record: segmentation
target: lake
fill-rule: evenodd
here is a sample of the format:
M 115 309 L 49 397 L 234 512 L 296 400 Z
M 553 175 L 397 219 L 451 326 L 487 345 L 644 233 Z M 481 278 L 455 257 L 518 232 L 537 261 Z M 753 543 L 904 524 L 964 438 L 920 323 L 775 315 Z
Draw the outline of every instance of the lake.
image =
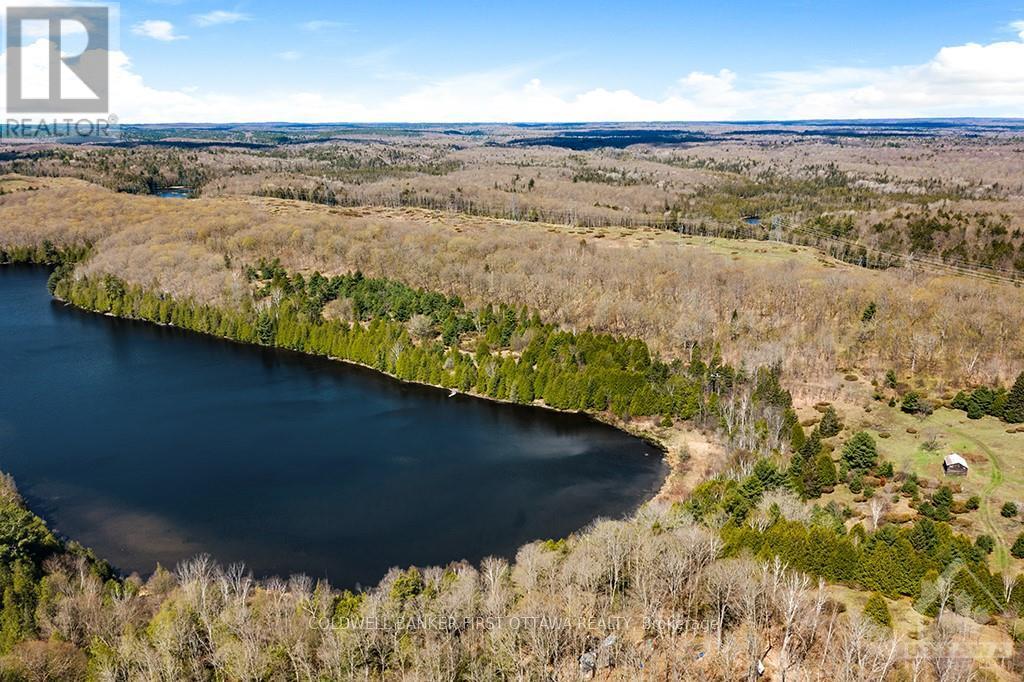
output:
M 168 187 L 157 190 L 154 195 L 161 198 L 178 199 L 185 199 L 192 198 L 192 190 L 186 187 Z
M 180 560 L 205 551 L 222 563 L 245 562 L 259 577 L 303 572 L 341 586 L 376 584 L 390 566 L 445 564 L 463 558 L 474 562 L 488 555 L 512 556 L 525 541 L 566 536 L 599 516 L 622 517 L 658 490 L 667 471 L 659 451 L 649 444 L 584 416 L 496 403 L 396 381 L 367 369 L 285 351 L 237 344 L 176 329 L 83 312 L 51 300 L 46 289 L 47 269 L 0 265 L 0 469 L 12 474 L 30 505 L 59 532 L 90 547 L 121 570 L 150 574 L 158 562 L 171 569 Z

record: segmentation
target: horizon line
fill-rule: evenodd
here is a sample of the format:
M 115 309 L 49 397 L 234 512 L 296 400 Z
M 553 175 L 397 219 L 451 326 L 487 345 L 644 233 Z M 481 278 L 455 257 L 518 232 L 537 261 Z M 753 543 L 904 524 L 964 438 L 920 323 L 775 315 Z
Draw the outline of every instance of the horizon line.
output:
M 768 124 L 875 123 L 947 122 L 1015 122 L 1024 123 L 1024 116 L 1015 117 L 983 116 L 921 116 L 917 117 L 845 118 L 771 119 L 677 120 L 609 120 L 567 121 L 522 120 L 514 121 L 423 121 L 401 120 L 363 121 L 300 121 L 278 120 L 213 122 L 209 121 L 172 121 L 152 123 L 117 122 L 118 126 L 145 127 L 188 125 L 195 126 L 268 125 L 312 126 L 322 125 L 355 126 L 405 125 L 428 126 L 460 126 L 501 125 L 524 126 L 559 125 L 573 126 L 586 125 L 752 125 Z

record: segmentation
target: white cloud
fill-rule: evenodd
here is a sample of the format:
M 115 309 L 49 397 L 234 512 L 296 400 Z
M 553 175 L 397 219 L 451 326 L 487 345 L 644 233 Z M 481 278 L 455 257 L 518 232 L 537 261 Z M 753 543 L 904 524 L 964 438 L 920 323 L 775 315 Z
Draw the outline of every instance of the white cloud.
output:
M 345 27 L 346 23 L 337 21 L 317 19 L 303 22 L 298 26 L 306 31 L 315 32 Z
M 216 10 L 208 13 L 196 15 L 192 17 L 194 22 L 201 27 L 209 27 L 219 25 L 236 23 L 251 20 L 250 16 L 246 14 L 238 12 L 222 10 Z
M 170 91 L 148 86 L 123 53 L 115 53 L 112 81 L 113 110 L 125 122 L 209 121 L 213 122 L 288 120 L 300 122 L 323 121 L 655 121 L 962 116 L 1021 116 L 1024 112 L 1024 36 L 1017 40 L 943 47 L 926 63 L 879 68 L 837 67 L 741 75 L 725 68 L 714 73 L 694 71 L 676 80 L 657 98 L 625 89 L 596 88 L 572 90 L 553 86 L 533 77 L 536 64 L 430 80 L 415 75 L 412 86 L 385 96 L 363 94 L 342 85 L 310 92 L 285 87 L 241 94 L 230 94 L 199 89 Z M 145 34 L 160 39 L 178 39 L 171 26 Z M 288 50 L 276 55 L 283 60 L 299 54 Z
M 1020 21 L 1015 21 L 1010 24 L 1010 28 L 1015 31 L 1018 32 L 1018 36 L 1024 41 L 1024 20 L 1018 20 Z
M 275 55 L 279 58 L 286 61 L 296 61 L 301 59 L 301 53 L 297 51 L 291 50 L 287 50 L 285 51 L 279 52 Z
M 180 35 L 175 33 L 175 28 L 171 22 L 163 20 L 144 20 L 133 25 L 131 30 L 133 34 L 161 41 L 172 41 L 186 39 L 187 36 Z

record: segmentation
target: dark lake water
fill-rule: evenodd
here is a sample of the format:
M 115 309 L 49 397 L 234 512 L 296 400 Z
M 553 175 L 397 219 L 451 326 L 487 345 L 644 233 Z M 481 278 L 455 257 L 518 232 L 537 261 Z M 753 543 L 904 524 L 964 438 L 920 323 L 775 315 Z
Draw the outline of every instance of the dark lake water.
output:
M 63 534 L 91 547 L 121 570 L 149 574 L 158 562 L 172 568 L 181 559 L 206 551 L 223 563 L 243 561 L 259 576 L 304 572 L 339 585 L 374 584 L 390 566 L 425 565 L 514 553 L 516 547 L 534 539 L 563 537 L 599 516 L 621 517 L 658 489 L 666 470 L 658 451 L 646 443 L 582 416 L 498 404 L 397 382 L 371 371 L 294 353 L 241 345 L 178 330 L 86 313 L 50 300 L 46 288 L 46 269 L 0 265 L 0 469 L 12 473 L 31 506 Z
M 181 199 L 187 199 L 192 197 L 192 191 L 186 187 L 170 187 L 157 190 L 154 194 L 158 197 L 162 198 Z

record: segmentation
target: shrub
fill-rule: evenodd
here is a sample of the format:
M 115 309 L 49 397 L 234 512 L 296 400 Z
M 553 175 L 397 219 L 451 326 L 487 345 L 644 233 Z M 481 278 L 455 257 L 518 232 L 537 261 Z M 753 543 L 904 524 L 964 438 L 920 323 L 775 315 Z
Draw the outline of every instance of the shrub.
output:
M 980 535 L 975 542 L 975 546 L 981 551 L 986 554 L 991 554 L 994 549 L 995 543 L 993 538 L 988 535 Z
M 921 411 L 921 399 L 918 393 L 912 391 L 904 396 L 901 403 L 901 410 L 906 413 L 915 414 Z
M 892 624 L 892 618 L 885 599 L 880 593 L 874 592 L 865 605 L 863 613 L 870 620 L 880 626 L 890 628 Z
M 1013 502 L 1007 502 L 1003 504 L 1000 512 L 1002 516 L 1007 518 L 1011 518 L 1017 515 L 1018 511 L 1017 505 Z

